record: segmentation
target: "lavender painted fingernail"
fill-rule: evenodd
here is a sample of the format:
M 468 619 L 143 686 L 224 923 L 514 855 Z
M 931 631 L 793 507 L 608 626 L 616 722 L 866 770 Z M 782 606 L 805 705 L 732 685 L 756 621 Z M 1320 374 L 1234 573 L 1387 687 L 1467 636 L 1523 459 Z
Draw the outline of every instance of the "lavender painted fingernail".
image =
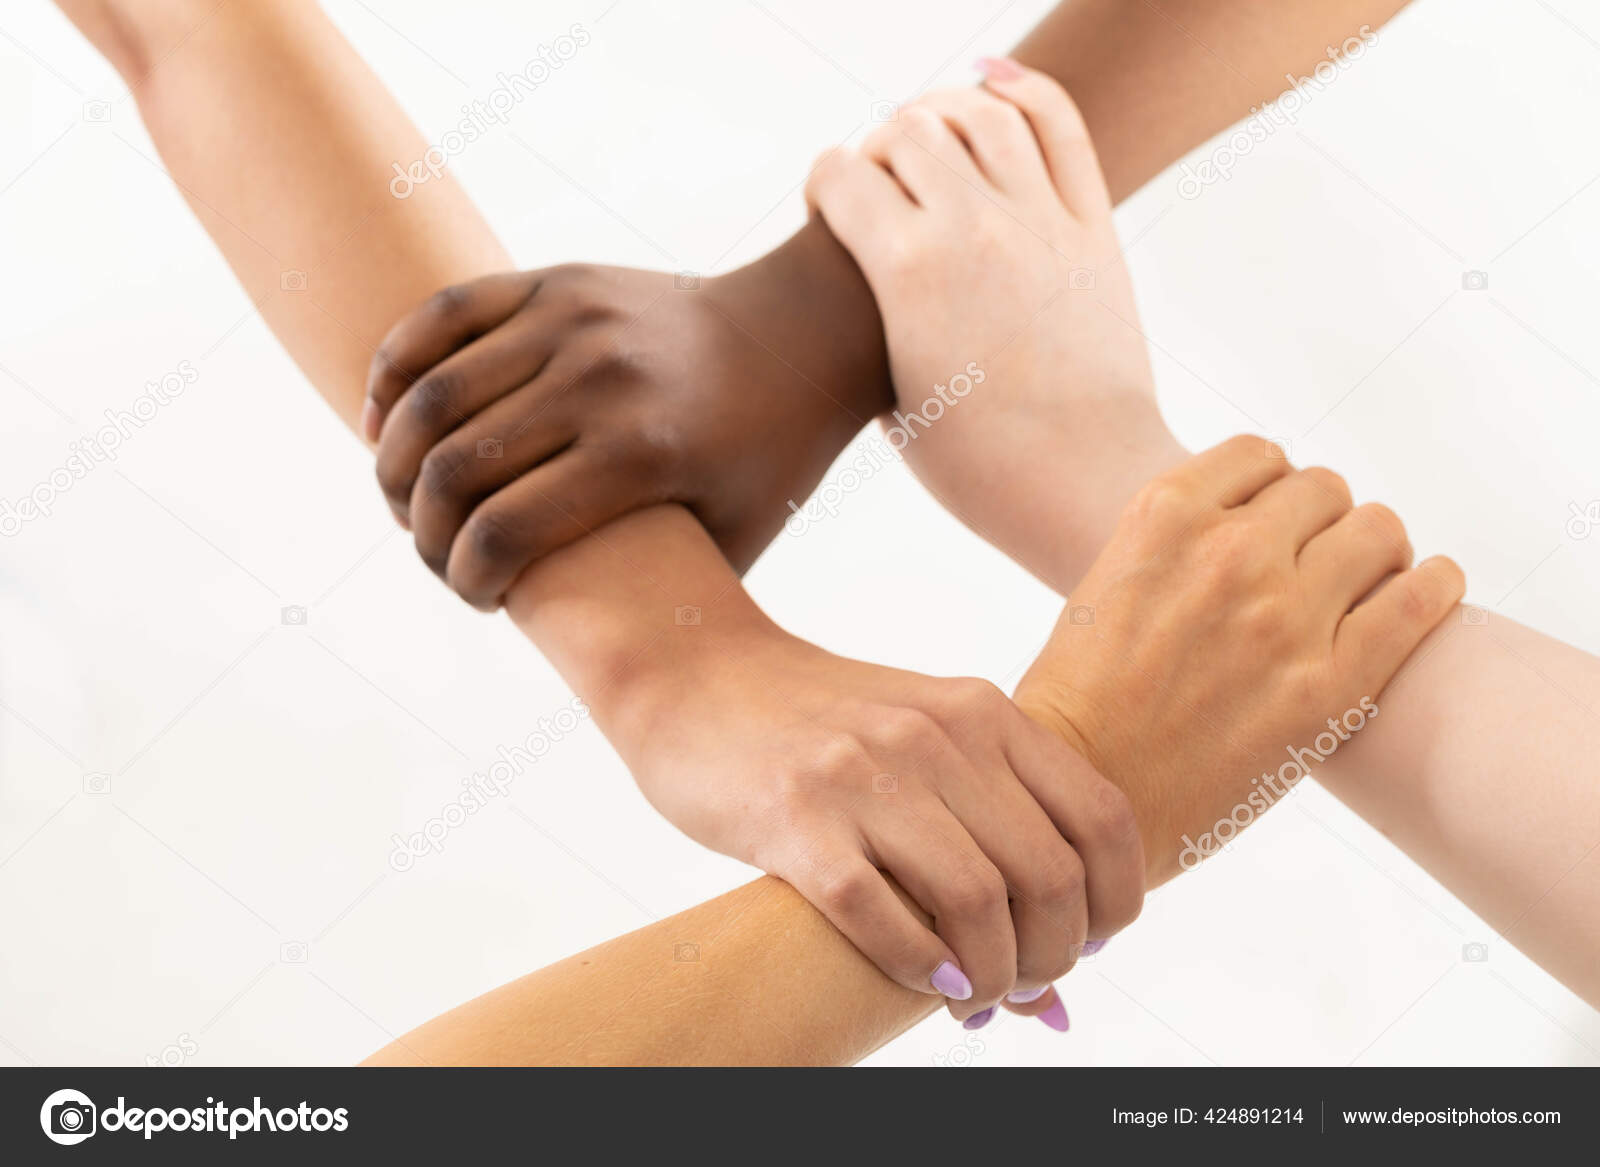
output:
M 1036 989 L 1016 991 L 1007 994 L 1007 1001 L 1014 1004 L 1026 1004 L 1037 1000 L 1050 990 L 1051 986 L 1046 985 Z
M 1085 941 L 1081 948 L 1080 957 L 1091 957 L 1104 948 L 1108 941 L 1103 940 L 1091 940 Z
M 974 1030 L 979 1029 L 988 1024 L 995 1014 L 996 1007 L 992 1006 L 967 1018 L 962 1027 L 967 1030 Z
M 1047 1010 L 1037 1015 L 1038 1019 L 1052 1029 L 1058 1032 L 1067 1032 L 1070 1026 L 1070 1022 L 1063 1001 L 1058 997 Z
M 973 994 L 973 987 L 963 972 L 952 961 L 945 961 L 938 966 L 930 978 L 931 986 L 941 994 L 953 1000 L 968 1000 Z

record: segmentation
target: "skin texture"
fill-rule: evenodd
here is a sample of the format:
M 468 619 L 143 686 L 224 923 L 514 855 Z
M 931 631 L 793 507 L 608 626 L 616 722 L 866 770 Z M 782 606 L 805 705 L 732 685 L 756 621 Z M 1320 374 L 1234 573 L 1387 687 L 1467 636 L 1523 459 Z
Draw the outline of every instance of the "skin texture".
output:
M 1179 873 L 1171 842 L 1184 832 L 1198 834 L 1252 789 L 1250 765 L 1284 739 L 1315 732 L 1319 710 L 1381 690 L 1393 671 L 1461 591 L 1460 575 L 1447 560 L 1407 572 L 1350 614 L 1351 586 L 1386 567 L 1391 557 L 1314 496 L 1296 488 L 1301 476 L 1261 456 L 1261 439 L 1243 438 L 1206 452 L 1157 480 L 1125 513 L 1108 548 L 1088 574 L 1103 604 L 1092 627 L 1065 615 L 1017 692 L 1018 703 L 1085 753 L 1107 757 L 1108 772 L 1135 804 L 1152 886 Z M 889 981 L 786 884 L 764 880 L 526 976 L 422 1025 L 372 1056 L 371 1065 L 470 1064 L 607 1065 L 710 1064 L 849 1064 L 929 1014 L 931 1002 Z M 1212 718 L 1234 718 L 1226 741 L 1197 751 L 1180 740 L 1186 726 Z M 1256 652 L 1239 643 L 1244 633 L 1277 638 L 1274 652 Z M 1017 1010 L 1040 1015 L 1058 1007 L 1053 992 Z M 920 912 L 912 898 L 899 891 L 905 912 Z M 879 794 L 892 809 L 905 792 Z
M 1460 608 L 1446 617 L 1409 661 L 1384 698 L 1381 714 L 1314 769 L 1316 778 L 1415 859 L 1509 941 L 1594 1005 L 1600 1001 L 1600 781 L 1590 743 L 1600 705 L 1600 660 L 1481 608 Z M 1042 309 L 1063 312 L 1060 330 L 1029 335 L 1061 344 L 1037 349 L 1035 370 L 997 360 L 990 379 L 939 423 L 962 441 L 919 440 L 917 471 L 949 484 L 949 503 L 978 531 L 1063 593 L 1099 609 L 1087 587 L 1101 585 L 1087 570 L 1129 500 L 1139 497 L 1150 474 L 1179 464 L 1184 455 L 1155 410 L 1144 360 L 1129 360 L 1119 374 L 1084 377 L 1084 349 L 1070 343 L 1074 294 L 1051 247 L 1036 246 L 1009 254 L 1008 280 L 989 284 L 983 255 L 940 245 L 940 237 L 978 230 L 1004 240 L 1015 215 L 1063 248 L 1094 246 L 1096 227 L 1062 223 L 1085 214 L 1069 197 L 1063 210 L 986 193 L 950 178 L 943 189 L 931 229 L 903 206 L 875 226 L 892 233 L 903 222 L 909 243 L 896 262 L 920 277 L 898 283 L 868 247 L 857 255 L 881 296 L 890 350 L 914 353 L 927 369 L 951 370 L 977 352 L 995 351 Z M 1053 131 L 1074 139 L 1076 121 L 1048 79 L 1025 73 L 989 79 L 986 88 L 1017 106 L 1044 146 L 1035 167 L 1045 167 Z M 1386 511 L 1359 507 L 1343 518 L 1402 565 L 1412 554 Z M 854 221 L 884 204 L 845 205 L 872 186 L 826 182 L 811 191 L 829 221 Z M 1178 735 L 1191 751 L 1203 737 L 1216 749 L 1232 725 L 1195 718 Z M 1099 281 L 1093 295 L 1107 313 L 1130 324 L 1136 320 L 1114 282 Z M 1304 472 L 1328 507 L 1349 505 L 1341 482 L 1316 470 Z M 922 323 L 929 318 L 973 323 L 946 347 Z M 1044 451 L 1103 445 L 1116 451 L 1111 458 L 1052 459 Z M 1314 741 L 1290 736 L 1274 743 L 1276 761 Z M 1102 740 L 1116 738 L 1117 711 L 1104 709 Z M 1089 752 L 1109 773 L 1120 770 L 1115 757 Z M 1085 432 L 1109 418 L 1121 418 L 1120 428 Z M 985 288 L 982 303 L 967 300 L 966 288 Z M 1158 659 L 1144 666 L 1161 677 L 1166 666 Z M 1123 400 L 1107 403 L 1107 390 L 1119 386 Z M 908 398 L 927 392 L 920 382 L 909 387 Z
M 827 229 L 814 221 L 776 252 L 741 270 L 684 291 L 665 273 L 579 267 L 499 275 L 453 288 L 397 325 L 374 364 L 363 423 L 369 440 L 379 440 L 379 480 L 398 517 L 412 526 L 422 558 L 477 608 L 495 608 L 516 576 L 537 559 L 632 509 L 672 500 L 690 507 L 740 572 L 749 566 L 853 434 L 896 400 L 884 354 L 879 315 L 859 273 Z M 1071 84 L 1100 148 L 1113 195 L 1119 200 L 1192 147 L 1288 88 L 1285 71 L 1306 72 L 1360 28 L 1381 26 L 1401 5 L 1393 0 L 1330 0 L 1291 6 L 1255 0 L 1067 0 L 1018 47 L 1019 57 Z M 929 388 L 954 370 L 941 369 L 919 389 Z
M 947 960 L 970 970 L 974 993 L 949 1005 L 959 1019 L 995 1005 L 1025 971 L 1033 989 L 1069 968 L 1085 936 L 1106 937 L 1138 911 L 1137 844 L 1118 792 L 1018 714 L 968 716 L 999 707 L 993 691 L 959 679 L 921 678 L 820 653 L 780 633 L 759 616 L 705 528 L 679 505 L 629 513 L 523 572 L 507 595 L 507 611 L 585 700 L 624 758 L 651 760 L 640 772 L 654 801 L 699 838 L 795 877 L 866 950 L 906 984 L 933 996 L 932 974 Z M 394 318 L 441 286 L 509 267 L 509 261 L 464 194 L 450 181 L 429 182 L 404 201 L 389 196 L 393 159 L 420 157 L 426 145 L 389 96 L 314 5 L 293 0 L 217 5 L 205 0 L 127 5 L 81 1 L 63 5 L 127 77 L 153 140 L 176 183 L 281 342 L 347 425 L 360 425 L 366 375 Z M 724 669 L 725 702 L 704 701 L 676 720 L 671 748 L 650 749 L 647 711 L 679 697 L 725 628 L 751 640 L 730 657 L 745 669 L 736 679 Z M 921 797 L 919 828 L 943 832 L 921 847 L 890 851 L 882 801 L 860 797 L 889 765 L 898 768 L 906 803 Z M 732 715 L 793 747 L 763 754 L 759 771 L 729 753 L 720 734 Z M 934 920 L 934 927 L 892 908 L 877 863 L 897 873 Z M 683 635 L 679 607 L 700 607 L 706 636 Z M 303 291 L 285 291 L 283 272 L 305 272 Z M 1045 849 L 1036 865 L 1024 863 L 1024 838 Z M 974 798 L 979 783 L 994 784 L 995 800 Z
M 969 679 L 934 679 L 836 657 L 788 635 L 759 613 L 694 519 L 676 508 L 658 524 L 700 555 L 646 551 L 653 514 L 624 516 L 598 536 L 606 545 L 630 547 L 630 566 L 599 595 L 584 565 L 564 553 L 541 563 L 507 606 L 514 619 L 590 705 L 595 717 L 657 808 L 694 838 L 788 878 L 903 985 L 929 992 L 928 978 L 951 950 L 974 987 L 972 997 L 949 1002 L 959 1020 L 983 1010 L 1017 987 L 1036 988 L 1070 967 L 1084 938 L 1105 938 L 1138 913 L 1139 844 L 1125 800 L 1058 741 L 1028 722 L 992 686 Z M 880 867 L 898 876 L 935 924 L 931 932 L 891 903 Z
M 1296 472 L 1273 444 L 1247 435 L 1154 480 L 1140 491 L 1107 550 L 1077 587 L 1052 642 L 1018 692 L 1024 707 L 1075 743 L 1103 772 L 1129 778 L 1146 756 L 1162 761 L 1164 773 L 1140 775 L 1143 821 L 1218 822 L 1250 791 L 1227 791 L 1225 774 L 1260 774 L 1272 802 L 1307 772 L 1298 762 L 1275 783 L 1283 758 L 1256 752 L 1246 742 L 1274 742 L 1270 755 L 1316 738 L 1326 718 L 1348 712 L 1364 726 L 1372 698 L 1465 587 L 1458 568 L 1440 558 L 1411 571 L 1412 551 L 1397 515 L 1373 503 L 1353 510 L 1347 484 L 1326 468 Z M 931 93 L 867 139 L 859 151 L 834 151 L 814 171 L 807 196 L 862 265 L 887 318 L 890 361 L 898 382 L 917 387 L 959 352 L 979 352 L 987 376 L 970 390 L 980 409 L 954 405 L 905 449 L 921 480 L 956 494 L 981 470 L 969 452 L 998 450 L 1068 386 L 1078 431 L 1155 413 L 1150 371 L 1126 270 L 1119 262 L 1109 197 L 1081 116 L 1063 89 L 1049 78 L 1001 60 L 990 64 L 994 88 Z M 992 507 L 974 525 L 1021 559 L 1038 540 L 1031 511 Z M 1154 578 L 1173 595 L 1197 600 L 1172 631 L 1138 621 L 1128 605 L 1148 601 L 1129 587 Z M 1219 732 L 1212 781 L 1196 781 L 1187 743 L 1197 722 Z M 1257 656 L 1277 670 L 1273 701 L 1210 680 L 1249 673 Z M 1173 873 L 1181 848 L 1174 832 L 1152 858 L 1159 873 Z M 1070 647 L 1090 638 L 1111 652 L 1091 659 Z M 1045 431 L 1075 456 L 1082 440 Z M 1047 698 L 1035 695 L 1043 676 L 1055 678 Z M 1422 622 L 1396 637 L 1392 629 L 1406 618 Z M 1130 723 L 1128 701 L 1151 712 Z M 1093 538 L 1093 526 L 1079 524 L 1075 539 Z M 1092 664 L 1139 678 L 1137 686 Z

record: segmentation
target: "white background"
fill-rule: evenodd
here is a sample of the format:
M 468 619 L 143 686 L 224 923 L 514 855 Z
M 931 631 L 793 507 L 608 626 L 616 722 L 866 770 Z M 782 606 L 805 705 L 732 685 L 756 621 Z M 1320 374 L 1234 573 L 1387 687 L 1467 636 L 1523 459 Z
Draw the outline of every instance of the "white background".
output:
M 476 615 L 440 588 L 393 529 L 363 456 L 275 345 L 165 178 L 118 79 L 48 3 L 22 0 L 0 18 L 0 498 L 16 499 L 66 459 L 69 444 L 185 360 L 199 381 L 0 553 L 0 1063 L 139 1063 L 186 1039 L 193 1063 L 349 1063 L 430 1016 L 495 984 L 730 888 L 751 873 L 682 839 L 647 807 L 601 736 L 587 724 L 411 872 L 388 868 L 389 835 L 418 829 L 479 769 L 570 696 L 505 619 Z M 1303 113 L 1192 202 L 1164 175 L 1119 211 L 1171 424 L 1194 447 L 1247 428 L 1292 438 L 1297 462 L 1326 462 L 1407 517 L 1420 552 L 1449 551 L 1468 569 L 1473 600 L 1600 651 L 1600 541 L 1568 537 L 1569 505 L 1600 498 L 1600 332 L 1592 320 L 1600 283 L 1600 12 L 1578 0 L 1522 4 L 1422 0 Z M 969 79 L 972 57 L 1005 50 L 1048 8 L 1047 0 L 719 0 L 440 5 L 333 3 L 334 16 L 431 138 L 576 20 L 594 41 L 456 167 L 522 266 L 584 260 L 717 272 L 761 254 L 802 220 L 797 184 L 814 153 L 859 129 L 875 101 Z M 1063 986 L 1075 1027 L 1067 1037 L 1004 1015 L 973 1048 L 947 1019 L 932 1019 L 873 1058 L 879 1064 L 1600 1063 L 1600 1017 L 1534 968 L 1329 795 L 1308 787 L 1203 870 L 1154 895 L 1141 922 Z M 851 496 L 845 514 L 772 549 L 749 578 L 755 596 L 791 629 L 853 656 L 1010 684 L 1052 623 L 1059 601 L 939 512 L 901 469 Z M 109 123 L 84 121 L 85 101 L 110 100 Z M 1488 271 L 1487 291 L 1463 291 L 1466 269 Z M 279 623 L 289 604 L 310 608 L 304 628 Z M 109 774 L 109 793 L 85 792 L 88 773 Z M 1462 945 L 1481 942 L 1490 959 L 1464 963 Z

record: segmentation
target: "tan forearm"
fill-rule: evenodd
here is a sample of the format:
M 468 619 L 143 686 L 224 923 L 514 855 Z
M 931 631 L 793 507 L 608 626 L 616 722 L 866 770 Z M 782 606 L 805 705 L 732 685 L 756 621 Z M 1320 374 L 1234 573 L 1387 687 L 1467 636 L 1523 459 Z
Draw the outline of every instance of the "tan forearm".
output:
M 129 25 L 102 19 L 110 4 L 72 2 L 63 6 L 130 71 L 141 61 L 164 59 L 136 88 L 142 110 L 169 169 L 280 340 L 348 426 L 357 425 L 372 348 L 395 318 L 440 287 L 509 266 L 509 260 L 465 194 L 447 177 L 398 202 L 387 191 L 390 161 L 418 156 L 422 140 L 375 78 L 313 4 L 291 0 L 226 4 L 213 14 L 209 2 L 138 5 L 146 36 L 172 47 L 128 49 Z M 765 878 L 700 907 L 522 979 L 421 1029 L 379 1057 L 455 1062 L 852 1061 L 937 1007 L 938 999 L 902 990 L 886 979 L 787 885 Z M 530 570 L 507 600 L 512 614 L 605 720 L 620 679 L 641 655 L 658 668 L 682 607 L 699 607 L 704 632 L 730 620 L 763 620 L 698 522 L 679 507 L 661 507 L 624 518 Z M 283 268 L 308 273 L 304 293 L 280 288 Z M 699 945 L 698 962 L 674 960 L 676 944 Z
M 1375 30 L 1405 6 L 1406 0 L 1319 0 L 1288 5 L 1280 0 L 1065 0 L 1014 50 L 1017 60 L 1051 74 L 1063 83 L 1083 111 L 1114 198 L 1118 202 L 1185 153 L 1291 87 L 1284 74 L 1305 75 L 1365 25 Z
M 787 884 L 767 876 L 711 901 L 520 978 L 430 1021 L 373 1055 L 367 1065 L 846 1065 L 854 1062 L 939 1008 L 940 998 L 912 992 L 889 981 Z
M 389 190 L 394 166 L 420 158 L 427 145 L 388 91 L 311 0 L 62 0 L 63 9 L 124 73 L 163 163 L 269 326 L 323 398 L 352 430 L 358 427 L 368 368 L 378 344 L 396 320 L 441 288 L 510 267 L 513 263 L 461 186 L 447 173 L 397 200 Z M 701 527 L 679 507 L 659 507 L 580 541 L 528 571 L 507 597 L 507 608 L 604 721 L 620 670 L 673 619 L 675 605 L 745 600 L 734 574 Z M 681 598 L 663 605 L 660 587 L 668 560 Z M 550 612 L 533 617 L 548 600 Z

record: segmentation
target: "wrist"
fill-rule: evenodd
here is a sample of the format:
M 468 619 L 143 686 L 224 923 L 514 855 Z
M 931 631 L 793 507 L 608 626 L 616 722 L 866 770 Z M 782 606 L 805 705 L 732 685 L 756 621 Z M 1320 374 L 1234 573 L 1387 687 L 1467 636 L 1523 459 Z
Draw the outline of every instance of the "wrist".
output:
M 1183 460 L 1187 455 L 1165 425 L 1152 397 L 1131 392 L 1082 402 L 1007 403 L 960 440 L 931 445 L 910 462 L 918 476 L 942 498 L 949 498 L 975 531 L 1060 594 L 1067 596 L 1110 540 L 1129 501 L 1150 480 Z M 1007 467 L 1005 475 L 995 475 L 997 465 Z
M 1059 737 L 1127 796 L 1139 828 L 1146 866 L 1145 881 L 1147 889 L 1153 889 L 1181 873 L 1173 841 L 1177 836 L 1169 831 L 1160 807 L 1148 795 L 1148 784 L 1139 782 L 1122 767 L 1113 766 L 1080 727 L 1084 720 L 1062 696 L 1034 678 L 1032 670 L 1019 684 L 1014 697 L 1015 703 L 1028 716 Z
M 818 401 L 826 403 L 844 437 L 840 447 L 869 421 L 892 407 L 894 399 L 881 318 L 870 288 L 855 261 L 819 219 L 812 219 L 797 233 L 767 255 L 712 282 L 720 305 L 764 344 L 818 387 Z
M 624 759 L 636 759 L 650 742 L 658 740 L 662 726 L 681 714 L 685 703 L 685 685 L 708 686 L 714 674 L 723 673 L 755 654 L 779 650 L 793 639 L 767 617 L 740 587 L 719 598 L 708 597 L 700 604 L 673 605 L 648 620 L 654 626 L 647 641 L 619 660 L 609 681 L 601 689 L 594 717 Z

